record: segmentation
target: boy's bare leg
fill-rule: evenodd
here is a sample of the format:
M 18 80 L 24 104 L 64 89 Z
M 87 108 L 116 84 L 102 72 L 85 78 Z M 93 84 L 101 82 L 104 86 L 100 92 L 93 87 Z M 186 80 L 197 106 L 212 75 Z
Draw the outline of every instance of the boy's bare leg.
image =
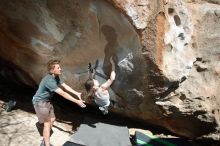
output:
M 55 118 L 51 118 L 51 130 L 52 128 L 52 127 L 55 121 Z
M 44 123 L 43 136 L 45 144 L 45 146 L 50 146 L 50 135 L 51 125 L 51 121 L 47 121 L 45 122 Z

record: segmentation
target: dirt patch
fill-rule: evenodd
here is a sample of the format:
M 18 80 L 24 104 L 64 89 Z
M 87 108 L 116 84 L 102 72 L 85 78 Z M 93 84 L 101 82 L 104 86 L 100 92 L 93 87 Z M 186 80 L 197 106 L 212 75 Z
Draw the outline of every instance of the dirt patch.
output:
M 23 111 L 19 109 L 18 109 L 11 112 L 1 111 L 0 119 L 0 137 L 1 137 L 0 141 L 0 145 L 3 146 L 17 146 L 21 145 L 28 146 L 35 146 L 40 145 L 42 138 L 39 134 L 35 126 L 36 121 L 37 123 L 37 118 L 34 114 Z M 55 122 L 55 126 L 60 128 L 53 128 L 54 133 L 51 137 L 51 143 L 55 146 L 60 146 L 66 141 L 67 141 L 70 135 L 67 131 L 68 131 L 69 128 L 71 131 L 71 127 L 59 122 Z M 65 129 L 65 131 L 59 130 L 61 129 Z

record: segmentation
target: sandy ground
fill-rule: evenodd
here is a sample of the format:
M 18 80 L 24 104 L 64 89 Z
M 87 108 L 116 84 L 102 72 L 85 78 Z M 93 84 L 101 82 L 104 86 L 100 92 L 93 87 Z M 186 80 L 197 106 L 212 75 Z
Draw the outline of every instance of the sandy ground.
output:
M 19 109 L 11 112 L 1 111 L 0 120 L 0 145 L 3 146 L 39 146 L 41 142 L 42 138 L 39 134 L 35 126 L 36 121 L 37 123 L 37 118 L 34 114 L 23 111 Z M 51 143 L 55 146 L 60 146 L 68 140 L 71 133 L 71 128 L 72 127 L 67 124 L 62 123 L 58 122 L 55 122 L 54 125 L 53 129 L 54 133 L 51 137 Z

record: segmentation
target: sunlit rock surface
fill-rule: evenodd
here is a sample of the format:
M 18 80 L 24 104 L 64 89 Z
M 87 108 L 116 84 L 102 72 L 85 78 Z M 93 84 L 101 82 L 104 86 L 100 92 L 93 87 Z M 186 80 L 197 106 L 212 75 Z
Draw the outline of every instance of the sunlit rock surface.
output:
M 109 76 L 111 69 L 109 58 L 113 56 L 116 66 L 116 79 L 110 90 L 112 100 L 116 103 L 111 111 L 146 122 L 162 126 L 179 135 L 195 139 L 205 139 L 220 140 L 219 126 L 220 118 L 219 106 L 220 100 L 218 88 L 220 84 L 219 76 L 220 72 L 220 4 L 219 0 L 157 0 L 153 1 L 147 0 L 89 0 L 85 1 L 79 0 L 66 1 L 48 0 L 25 0 L 13 1 L 1 0 L 0 7 L 0 74 L 10 80 L 20 84 L 24 84 L 35 87 L 39 84 L 40 80 L 46 73 L 46 62 L 51 59 L 58 59 L 62 60 L 63 77 L 65 81 L 78 91 L 84 92 L 83 84 L 87 78 L 87 62 L 95 63 L 95 59 L 99 59 L 98 72 L 103 76 L 97 75 L 97 79 L 104 83 L 104 76 Z

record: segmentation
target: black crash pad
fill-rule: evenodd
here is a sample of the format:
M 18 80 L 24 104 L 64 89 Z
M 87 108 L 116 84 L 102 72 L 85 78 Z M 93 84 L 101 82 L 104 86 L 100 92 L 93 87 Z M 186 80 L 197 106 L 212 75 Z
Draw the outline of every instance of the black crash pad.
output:
M 81 124 L 76 133 L 73 134 L 70 138 L 63 146 L 85 146 L 83 145 L 90 146 L 127 146 L 131 145 L 131 143 L 129 137 L 129 132 L 127 127 L 119 124 L 120 125 L 115 124 L 117 125 L 101 122 L 103 121 L 98 121 L 90 118 L 86 118 L 82 124 Z

